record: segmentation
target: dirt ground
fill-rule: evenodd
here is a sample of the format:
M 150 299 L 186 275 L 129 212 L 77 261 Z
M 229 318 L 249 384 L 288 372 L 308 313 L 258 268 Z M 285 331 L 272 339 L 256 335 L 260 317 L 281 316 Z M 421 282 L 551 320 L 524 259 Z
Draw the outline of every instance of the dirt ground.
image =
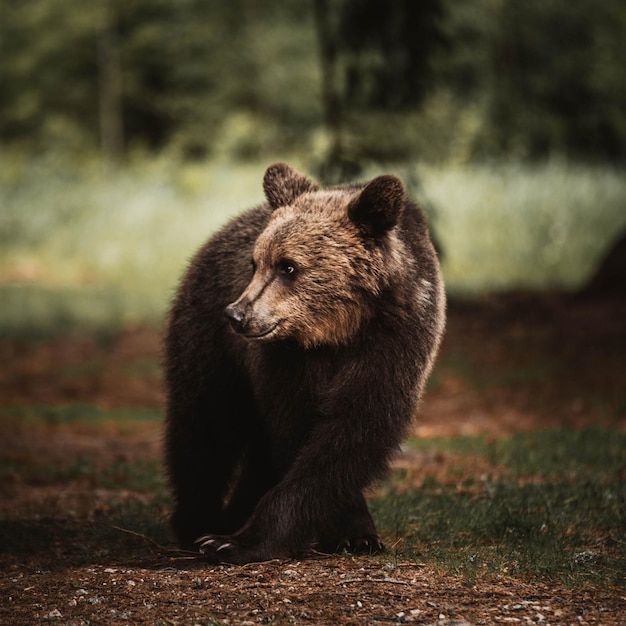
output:
M 331 624 L 353 625 L 401 623 L 453 625 L 476 624 L 624 624 L 626 600 L 607 593 L 587 590 L 566 590 L 547 584 L 530 584 L 512 580 L 482 581 L 469 585 L 458 579 L 429 569 L 413 566 L 372 564 L 370 559 L 337 558 L 315 561 L 256 564 L 240 567 L 223 566 L 210 567 L 194 562 L 168 562 L 162 559 L 130 566 L 84 567 L 68 571 L 24 571 L 20 568 L 4 570 L 2 587 L 3 600 L 0 615 L 3 624 L 26 624 L 53 622 L 68 624 Z
M 499 576 L 478 576 L 473 582 L 429 567 L 395 561 L 391 554 L 375 557 L 343 556 L 234 566 L 213 566 L 140 537 L 133 537 L 126 557 L 77 558 L 77 542 L 86 523 L 113 500 L 141 496 L 68 487 L 63 493 L 51 492 L 50 487 L 24 483 L 16 490 L 0 489 L 0 533 L 17 538 L 15 548 L 0 552 L 0 624 L 389 624 L 626 624 L 626 590 L 568 589 L 547 580 L 539 582 Z M 519 430 L 600 424 L 626 429 L 626 300 L 590 301 L 555 295 L 512 294 L 452 306 L 441 358 L 415 427 L 420 437 L 486 433 L 496 438 Z M 5 406 L 86 404 L 107 407 L 161 407 L 163 399 L 159 373 L 153 362 L 160 349 L 157 331 L 137 327 L 105 341 L 90 337 L 67 337 L 36 343 L 0 341 L 0 403 Z M 115 458 L 160 457 L 160 426 L 148 421 L 124 430 L 76 428 L 54 430 L 3 428 L 0 455 L 54 462 L 84 454 L 103 463 Z M 18 529 L 25 533 L 43 533 L 40 552 L 20 551 Z M 397 464 L 442 463 L 441 459 L 401 456 Z

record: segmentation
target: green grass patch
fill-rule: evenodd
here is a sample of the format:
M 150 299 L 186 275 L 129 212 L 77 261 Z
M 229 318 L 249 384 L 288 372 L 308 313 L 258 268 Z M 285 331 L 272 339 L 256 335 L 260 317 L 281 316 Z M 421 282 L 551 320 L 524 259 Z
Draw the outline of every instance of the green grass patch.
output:
M 536 383 L 543 383 L 558 371 L 558 364 L 551 361 L 549 357 L 542 355 L 541 362 L 519 363 L 514 361 L 508 362 L 482 363 L 477 367 L 475 358 L 459 354 L 443 355 L 437 364 L 437 368 L 444 368 L 453 372 L 460 378 L 475 389 L 482 390 L 504 386 L 525 385 Z M 439 381 L 435 378 L 430 385 L 435 388 Z
M 90 287 L 56 287 L 39 284 L 0 284 L 0 297 L 4 303 L 0 333 L 0 339 L 15 338 L 26 338 L 35 340 L 59 334 L 104 331 L 112 336 L 123 327 L 124 306 L 119 292 Z
M 145 326 L 162 327 L 166 307 L 169 301 L 169 295 L 146 286 L 133 289 L 129 286 L 58 285 L 35 283 L 0 284 L 0 300 L 4 303 L 0 313 L 0 340 L 17 338 L 35 341 L 64 334 L 81 334 L 95 336 L 105 340 L 116 335 L 123 329 L 140 321 Z
M 492 465 L 504 466 L 504 472 L 496 473 L 497 478 L 479 477 L 458 484 L 442 483 L 434 478 L 424 481 L 420 489 L 408 489 L 400 482 L 392 480 L 386 496 L 373 500 L 374 514 L 380 529 L 395 543 L 399 558 L 428 563 L 464 575 L 470 583 L 478 574 L 545 578 L 573 585 L 584 584 L 622 586 L 626 580 L 626 434 L 613 430 L 587 429 L 524 433 L 502 440 L 490 441 L 483 437 L 461 437 L 410 442 L 419 450 L 444 454 L 482 456 Z
M 497 462 L 504 463 L 513 475 L 519 477 L 530 476 L 557 477 L 572 480 L 594 477 L 598 480 L 617 480 L 626 474 L 626 433 L 616 430 L 607 430 L 596 428 L 564 429 L 523 433 L 517 433 L 508 439 L 494 442 L 491 446 L 492 458 Z
M 445 253 L 443 267 L 448 286 L 456 293 L 482 291 L 515 287 L 534 288 L 576 288 L 587 279 L 610 244 L 626 226 L 626 213 L 623 209 L 626 198 L 626 182 L 619 169 L 592 167 L 565 163 L 557 160 L 535 165 L 506 163 L 490 166 L 423 168 L 421 175 L 424 194 L 436 208 L 438 233 Z
M 137 422 L 160 422 L 163 418 L 163 410 L 158 408 L 138 407 L 105 408 L 95 405 L 76 403 L 77 404 L 57 405 L 40 404 L 7 406 L 0 407 L 0 419 L 5 428 L 10 423 L 13 427 L 18 424 L 24 429 L 39 425 L 51 427 L 76 424 L 92 425 L 113 424 L 120 426 Z M 0 433 L 4 427 L 0 426 Z
M 465 576 L 471 582 L 478 573 L 546 578 L 570 584 L 589 583 L 607 585 L 623 585 L 626 568 L 624 545 L 626 493 L 623 486 L 588 481 L 575 484 L 519 485 L 508 483 L 487 484 L 480 495 L 457 494 L 455 487 L 430 484 L 421 491 L 391 495 L 375 507 L 375 516 L 380 528 L 398 541 L 396 549 L 400 557 L 419 562 L 425 562 Z
M 105 463 L 84 455 L 80 455 L 64 461 L 42 463 L 32 459 L 0 459 L 0 479 L 9 482 L 11 478 L 19 476 L 20 484 L 31 486 L 40 487 L 78 483 L 89 489 L 122 490 L 163 495 L 165 490 L 162 467 L 162 462 L 158 459 L 116 457 L 110 461 Z
M 565 428 L 552 430 L 516 433 L 507 438 L 493 439 L 486 435 L 420 439 L 412 438 L 407 442 L 411 448 L 424 452 L 441 452 L 485 457 L 491 465 L 504 465 L 511 479 L 536 476 L 550 478 L 555 477 L 574 478 L 592 475 L 611 479 L 626 472 L 626 432 L 596 428 L 575 429 Z

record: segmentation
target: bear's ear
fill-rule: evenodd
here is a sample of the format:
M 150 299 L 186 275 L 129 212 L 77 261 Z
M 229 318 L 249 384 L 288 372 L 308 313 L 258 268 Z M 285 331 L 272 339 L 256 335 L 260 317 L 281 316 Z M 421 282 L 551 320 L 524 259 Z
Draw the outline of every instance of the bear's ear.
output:
M 360 193 L 350 204 L 348 208 L 348 215 L 351 221 L 356 225 L 367 235 L 375 237 L 384 234 L 396 225 L 404 209 L 406 199 L 403 184 L 397 177 L 390 175 L 383 175 L 374 179 L 365 186 Z
M 263 188 L 268 202 L 273 209 L 291 204 L 296 198 L 306 192 L 315 190 L 319 187 L 314 184 L 311 180 L 286 164 L 279 162 L 269 166 L 265 173 L 263 181 Z

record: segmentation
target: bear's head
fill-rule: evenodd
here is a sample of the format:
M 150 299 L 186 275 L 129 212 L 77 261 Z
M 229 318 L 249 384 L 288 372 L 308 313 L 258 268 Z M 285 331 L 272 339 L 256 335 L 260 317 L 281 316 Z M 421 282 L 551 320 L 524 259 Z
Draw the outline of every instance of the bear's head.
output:
M 263 184 L 266 197 L 273 212 L 268 224 L 255 243 L 252 261 L 254 273 L 251 281 L 241 296 L 226 308 L 225 313 L 235 330 L 249 339 L 260 340 L 292 339 L 305 347 L 346 344 L 355 336 L 364 320 L 371 316 L 378 298 L 400 272 L 404 261 L 403 246 L 396 233 L 396 226 L 405 207 L 405 191 L 400 179 L 389 175 L 381 176 L 362 186 L 334 187 L 323 191 L 309 179 L 282 162 L 267 168 Z

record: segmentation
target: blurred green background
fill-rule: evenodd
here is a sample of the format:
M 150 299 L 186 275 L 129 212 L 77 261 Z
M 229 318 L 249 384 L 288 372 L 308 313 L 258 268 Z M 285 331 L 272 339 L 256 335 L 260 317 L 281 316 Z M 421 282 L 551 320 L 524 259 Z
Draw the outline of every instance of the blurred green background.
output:
M 176 0 L 20 0 L 0 1 L 0 335 L 64 328 L 122 326 L 131 323 L 160 323 L 180 273 L 195 248 L 227 218 L 262 200 L 261 179 L 267 164 L 282 159 L 329 184 L 391 171 L 402 177 L 411 193 L 427 209 L 441 251 L 446 282 L 452 296 L 519 288 L 576 290 L 582 287 L 626 227 L 626 4 L 621 0 L 463 0 Z

